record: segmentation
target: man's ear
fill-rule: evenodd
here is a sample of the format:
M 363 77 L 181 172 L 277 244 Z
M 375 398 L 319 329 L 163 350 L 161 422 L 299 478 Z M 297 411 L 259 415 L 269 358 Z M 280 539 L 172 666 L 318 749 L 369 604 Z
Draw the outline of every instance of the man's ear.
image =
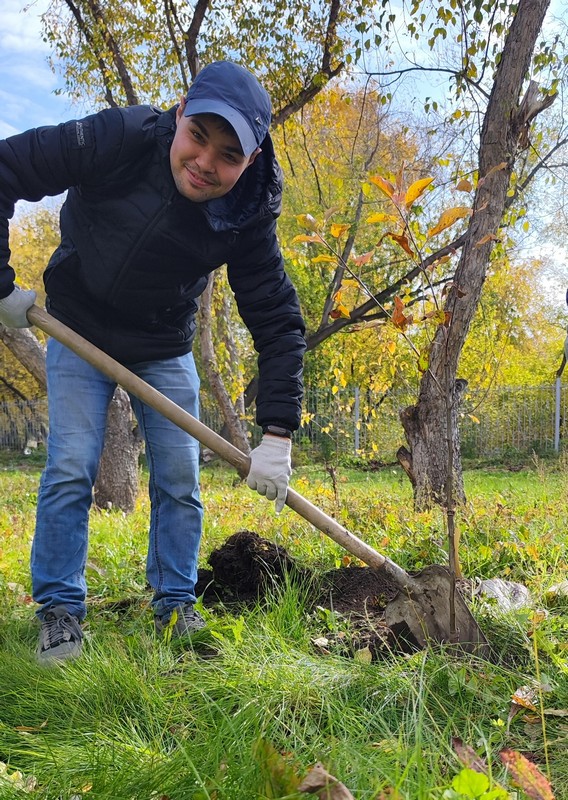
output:
M 181 96 L 178 108 L 176 112 L 176 124 L 179 124 L 180 119 L 183 117 L 184 112 L 186 104 L 186 100 L 184 96 Z
M 258 155 L 262 152 L 261 148 L 257 148 L 251 155 L 248 162 L 247 167 L 251 166 L 256 159 Z

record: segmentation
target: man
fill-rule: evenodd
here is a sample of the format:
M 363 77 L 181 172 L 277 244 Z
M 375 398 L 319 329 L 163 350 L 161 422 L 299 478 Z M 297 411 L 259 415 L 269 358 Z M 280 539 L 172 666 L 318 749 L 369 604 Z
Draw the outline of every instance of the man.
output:
M 302 391 L 302 359 L 305 348 L 304 327 L 295 290 L 285 273 L 275 230 L 281 203 L 282 181 L 269 133 L 271 101 L 253 74 L 231 62 L 215 62 L 202 70 L 179 105 L 165 112 L 150 106 L 108 109 L 80 120 L 28 131 L 0 142 L 0 321 L 7 326 L 27 327 L 26 313 L 36 296 L 14 284 L 15 274 L 9 264 L 8 223 L 18 199 L 33 201 L 69 190 L 60 214 L 61 241 L 43 274 L 49 312 L 122 363 L 189 412 L 197 416 L 199 382 L 191 352 L 198 298 L 206 286 L 208 273 L 225 263 L 238 307 L 259 354 L 257 421 L 264 431 L 261 443 L 252 453 L 248 485 L 283 507 L 290 473 L 291 432 L 299 426 Z M 74 658 L 82 651 L 81 622 L 85 616 L 88 515 L 104 437 L 107 409 L 116 384 L 52 339 L 47 348 L 49 427 L 47 464 L 41 478 L 31 562 L 33 594 L 41 627 L 37 656 L 42 663 Z M 134 397 L 130 399 L 146 444 L 151 512 L 147 566 L 157 632 L 169 625 L 174 636 L 188 635 L 205 624 L 193 606 L 202 519 L 198 480 L 198 443 Z

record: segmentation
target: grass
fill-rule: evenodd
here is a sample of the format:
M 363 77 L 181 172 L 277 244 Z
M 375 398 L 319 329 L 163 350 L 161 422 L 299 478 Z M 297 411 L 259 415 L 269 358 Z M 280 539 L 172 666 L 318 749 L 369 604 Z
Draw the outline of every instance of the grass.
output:
M 132 515 L 109 511 L 93 513 L 88 567 L 90 613 L 84 658 L 63 668 L 41 669 L 32 658 L 37 633 L 30 596 L 28 568 L 39 465 L 27 462 L 24 469 L 3 464 L 0 482 L 0 797 L 85 800 L 242 800 L 307 797 L 296 792 L 300 779 L 318 760 L 360 800 L 401 797 L 409 800 L 543 796 L 515 789 L 498 756 L 505 747 L 529 755 L 551 779 L 556 798 L 568 798 L 568 765 L 565 753 L 568 740 L 568 600 L 546 593 L 566 576 L 568 480 L 564 469 L 538 463 L 523 472 L 475 470 L 465 474 L 469 504 L 459 516 L 463 570 L 469 577 L 499 577 L 522 582 L 530 588 L 535 608 L 506 613 L 478 600 L 475 611 L 498 655 L 492 663 L 457 658 L 443 648 L 403 656 L 391 652 L 378 662 L 351 656 L 331 645 L 325 654 L 312 641 L 325 633 L 321 616 L 311 613 L 305 586 L 281 586 L 267 601 L 248 609 L 204 609 L 210 625 L 187 650 L 155 640 L 144 573 L 148 506 L 144 491 Z M 444 522 L 439 510 L 415 514 L 407 481 L 396 469 L 372 473 L 338 470 L 336 486 L 322 469 L 305 467 L 296 471 L 293 486 L 407 569 L 446 560 Z M 247 528 L 286 547 L 289 553 L 318 572 L 340 564 L 346 554 L 290 511 L 275 517 L 269 505 L 235 480 L 232 472 L 217 465 L 203 470 L 202 481 L 206 520 L 201 562 L 231 534 Z M 477 785 L 456 754 L 455 738 L 471 748 L 489 764 L 488 785 Z M 511 697 L 523 687 L 531 687 L 531 708 L 511 707 Z

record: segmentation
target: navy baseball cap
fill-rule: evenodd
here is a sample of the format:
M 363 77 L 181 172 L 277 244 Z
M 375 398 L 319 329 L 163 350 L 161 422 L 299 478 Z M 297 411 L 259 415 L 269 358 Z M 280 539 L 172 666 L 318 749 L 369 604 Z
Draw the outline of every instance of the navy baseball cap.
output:
M 252 73 L 237 64 L 227 61 L 219 61 L 204 67 L 195 78 L 187 94 L 184 116 L 189 116 L 206 113 L 216 114 L 227 120 L 236 132 L 245 156 L 250 156 L 266 137 L 271 123 L 271 103 L 269 95 Z

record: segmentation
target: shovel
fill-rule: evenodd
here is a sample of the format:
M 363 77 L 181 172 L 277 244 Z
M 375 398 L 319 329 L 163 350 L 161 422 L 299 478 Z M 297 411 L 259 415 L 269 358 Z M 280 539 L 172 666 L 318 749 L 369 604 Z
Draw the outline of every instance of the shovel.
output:
M 489 657 L 489 645 L 446 568 L 439 565 L 433 565 L 412 576 L 390 559 L 375 550 L 301 495 L 289 488 L 286 501 L 288 506 L 350 553 L 388 579 L 398 590 L 397 596 L 387 604 L 385 611 L 386 622 L 395 634 L 422 648 L 433 642 L 458 645 L 461 650 L 485 658 Z M 243 477 L 249 472 L 250 460 L 246 455 L 183 409 L 105 353 L 39 307 L 34 305 L 27 311 L 28 321 L 57 340 L 139 399 L 154 409 L 237 469 Z M 451 625 L 450 609 L 453 604 L 455 624 Z

